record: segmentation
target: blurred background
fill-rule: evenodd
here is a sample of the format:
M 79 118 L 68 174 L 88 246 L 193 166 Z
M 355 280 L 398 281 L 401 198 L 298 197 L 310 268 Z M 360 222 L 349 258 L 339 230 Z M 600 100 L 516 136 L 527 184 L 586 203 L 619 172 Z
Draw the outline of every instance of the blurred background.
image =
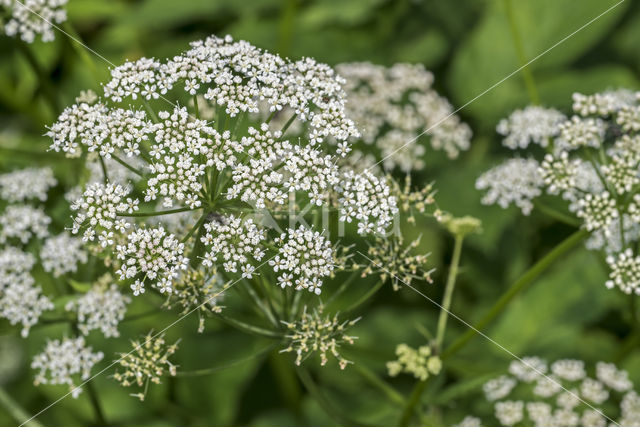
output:
M 18 40 L 0 35 L 0 170 L 51 163 L 64 186 L 71 187 L 77 174 L 74 165 L 47 151 L 46 127 L 84 88 L 98 91 L 112 65 L 143 56 L 166 58 L 184 49 L 190 41 L 225 33 L 290 58 L 309 56 L 332 65 L 343 62 L 366 61 L 389 66 L 397 62 L 421 63 L 434 73 L 436 89 L 458 108 L 519 68 L 523 59 L 515 48 L 514 36 L 503 0 L 253 0 L 239 1 L 203 0 L 69 0 L 65 31 L 94 50 L 93 54 L 59 31 L 51 44 L 39 41 L 26 47 Z M 499 119 L 531 102 L 522 74 L 517 73 L 458 112 L 475 132 L 471 149 L 454 161 L 428 150 L 427 167 L 413 178 L 416 185 L 434 182 L 439 207 L 458 216 L 471 215 L 483 220 L 483 233 L 469 238 L 462 256 L 462 267 L 451 311 L 471 323 L 479 319 L 514 280 L 573 230 L 538 212 L 524 218 L 518 210 L 482 206 L 474 184 L 478 175 L 508 155 L 494 129 Z M 335 425 L 316 400 L 310 399 L 295 377 L 283 380 L 279 373 L 281 360 L 266 353 L 247 360 L 239 360 L 265 346 L 221 326 L 208 326 L 204 336 L 197 335 L 193 324 L 189 336 L 184 336 L 177 363 L 195 369 L 214 365 L 229 366 L 208 376 L 170 380 L 153 391 L 143 404 L 130 397 L 105 376 L 96 380 L 108 418 L 116 425 L 280 426 L 293 425 Z M 487 334 L 517 355 L 538 355 L 552 360 L 564 357 L 618 362 L 640 385 L 640 354 L 638 334 L 631 330 L 625 295 L 605 289 L 606 271 L 597 255 L 580 248 L 573 250 L 528 289 L 487 329 Z M 531 64 L 530 68 L 542 104 L 568 111 L 572 92 L 591 93 L 620 87 L 639 89 L 640 53 L 640 1 L 626 0 Z M 361 311 L 363 319 L 351 332 L 360 338 L 347 357 L 385 376 L 384 362 L 392 359 L 395 346 L 403 341 L 416 347 L 425 341 L 419 328 L 435 326 L 438 308 L 409 290 L 394 293 L 389 286 Z M 510 356 L 479 336 L 447 363 L 447 374 L 439 376 L 448 393 L 424 393 L 423 400 L 439 403 L 446 425 L 459 421 L 468 413 L 482 414 L 492 410 L 479 393 L 481 384 L 509 364 Z M 512 9 L 526 60 L 532 59 L 618 3 L 611 0 L 513 0 Z M 386 426 L 400 411 L 350 367 L 345 372 L 334 369 L 317 370 L 325 398 L 352 417 Z M 423 289 L 434 299 L 440 300 L 454 241 L 431 221 L 423 218 L 408 234 L 422 235 L 421 251 L 431 251 L 430 266 L 437 268 L 433 284 Z M 0 378 L 8 392 L 28 410 L 35 412 L 60 396 L 60 388 L 33 387 L 27 356 L 14 374 Z M 44 425 L 83 425 L 93 418 L 87 401 L 67 399 L 41 417 Z M 2 346 L 29 355 L 41 347 L 16 340 Z M 68 218 L 61 191 L 49 206 L 58 210 L 61 228 Z M 408 396 L 414 382 L 410 377 L 394 379 L 392 384 Z M 465 331 L 465 326 L 451 318 L 447 335 L 450 341 Z M 159 317 L 144 320 L 148 329 L 167 322 Z M 12 420 L 0 407 L 0 425 L 12 425 Z M 56 328 L 33 331 L 42 340 Z M 10 360 L 0 352 L 0 365 Z

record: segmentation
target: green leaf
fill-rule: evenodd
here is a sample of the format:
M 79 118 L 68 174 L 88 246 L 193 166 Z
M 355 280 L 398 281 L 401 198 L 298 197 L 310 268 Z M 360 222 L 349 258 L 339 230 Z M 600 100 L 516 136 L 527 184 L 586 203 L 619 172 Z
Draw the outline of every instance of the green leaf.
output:
M 521 76 L 517 73 L 503 81 L 520 67 L 503 1 L 492 1 L 487 3 L 487 9 L 481 22 L 468 39 L 456 53 L 451 67 L 449 87 L 454 96 L 455 104 L 460 105 L 471 100 L 493 86 L 498 85 L 472 103 L 466 110 L 470 113 L 485 120 L 489 118 L 492 123 L 514 107 L 527 103 L 528 99 Z M 625 11 L 629 2 L 621 4 L 578 32 L 574 32 L 618 2 L 614 0 L 587 0 L 577 3 L 572 0 L 517 0 L 514 10 L 515 22 L 521 37 L 525 55 L 529 60 L 554 47 L 530 65 L 537 83 L 540 72 L 554 73 L 577 59 L 595 45 L 606 32 L 613 27 Z M 552 47 L 566 37 L 567 41 Z

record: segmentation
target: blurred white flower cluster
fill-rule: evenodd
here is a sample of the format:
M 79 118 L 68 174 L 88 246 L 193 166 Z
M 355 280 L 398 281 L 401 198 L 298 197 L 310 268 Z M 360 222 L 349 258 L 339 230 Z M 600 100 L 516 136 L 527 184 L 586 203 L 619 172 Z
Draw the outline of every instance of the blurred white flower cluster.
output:
M 469 127 L 454 114 L 454 109 L 448 101 L 437 93 L 433 87 L 433 75 L 421 65 L 398 63 L 389 68 L 364 62 L 339 64 L 336 68 L 337 72 L 346 79 L 347 111 L 362 132 L 361 141 L 367 145 L 360 148 L 371 151 L 371 146 L 375 147 L 385 169 L 389 170 L 396 167 L 405 172 L 422 169 L 424 165 L 425 144 L 420 137 L 426 134 L 433 149 L 442 150 L 451 158 L 457 157 L 460 151 L 469 149 L 472 133 Z
M 59 296 L 74 280 L 70 277 L 78 271 L 78 265 L 88 262 L 88 256 L 81 239 L 65 231 L 55 235 L 50 234 L 49 229 L 53 222 L 41 205 L 47 201 L 49 189 L 57 184 L 51 169 L 26 168 L 0 175 L 0 196 L 8 204 L 0 214 L 0 316 L 6 318 L 12 325 L 21 324 L 21 335 L 26 338 L 31 328 L 40 322 L 44 312 L 56 310 L 53 295 Z M 82 389 L 75 386 L 77 379 L 85 380 L 89 377 L 92 366 L 103 358 L 102 352 L 94 353 L 85 343 L 83 335 L 48 342 L 43 352 L 35 356 L 31 366 L 37 371 L 35 384 L 65 384 L 69 386 L 72 396 L 77 397 Z M 75 313 L 77 330 L 84 335 L 95 329 L 100 329 L 106 338 L 119 336 L 118 324 L 123 318 L 130 298 L 120 292 L 114 281 L 107 275 L 97 281 L 91 288 L 63 299 L 67 301 L 64 310 Z M 39 272 L 38 277 L 33 274 L 40 268 L 51 276 Z M 67 321 L 66 317 L 52 320 L 52 322 Z M 76 287 L 82 288 L 83 284 L 75 281 Z
M 0 12 L 4 10 L 8 17 L 7 21 L 4 24 L 4 32 L 9 36 L 13 37 L 18 36 L 25 42 L 30 43 L 34 42 L 37 35 L 41 36 L 43 41 L 49 42 L 54 40 L 54 25 L 63 23 L 67 20 L 67 16 L 65 6 L 68 0 L 0 0 Z
M 51 219 L 39 205 L 46 200 L 49 189 L 57 184 L 51 169 L 28 168 L 0 175 L 0 197 L 8 204 L 0 214 L 0 316 L 6 318 L 12 324 L 22 324 L 22 337 L 28 336 L 30 328 L 37 324 L 42 313 L 54 308 L 53 303 L 33 277 L 32 271 L 38 259 L 46 272 L 52 272 L 54 276 L 76 270 L 78 263 L 85 262 L 87 257 L 78 240 L 71 238 L 65 233 L 50 237 L 49 228 Z M 46 239 L 39 252 L 35 255 L 27 250 L 27 245 L 37 240 Z M 61 243 L 65 250 L 61 250 Z
M 504 136 L 503 144 L 512 150 L 530 148 L 532 153 L 542 153 L 526 157 L 515 157 L 484 173 L 476 182 L 476 188 L 487 191 L 482 200 L 484 204 L 499 204 L 503 209 L 514 203 L 527 216 L 534 207 L 534 200 L 544 193 L 553 196 L 560 196 L 569 211 L 590 234 L 587 244 L 587 248 L 605 251 L 612 272 L 607 287 L 616 287 L 626 293 L 640 294 L 640 286 L 636 269 L 639 262 L 633 248 L 640 235 L 640 158 L 640 106 L 638 93 L 624 89 L 591 95 L 573 94 L 574 115 L 568 118 L 558 111 L 535 106 L 516 111 L 498 124 L 498 132 Z
M 603 427 L 610 425 L 619 425 L 625 427 L 636 426 L 640 416 L 640 397 L 633 389 L 633 385 L 626 371 L 620 370 L 612 363 L 598 362 L 591 377 L 584 361 L 569 359 L 558 360 L 550 364 L 538 357 L 526 357 L 519 361 L 513 361 L 508 368 L 509 372 L 485 383 L 483 388 L 486 399 L 494 404 L 494 415 L 500 425 L 509 426 L 519 425 L 548 426 L 574 426 Z M 473 417 L 467 417 L 457 426 L 482 426 L 480 419 Z M 486 424 L 494 425 L 493 421 Z
M 35 356 L 31 364 L 32 368 L 38 370 L 35 379 L 35 384 L 65 384 L 69 386 L 69 390 L 73 397 L 77 398 L 83 389 L 76 385 L 77 377 L 82 381 L 87 380 L 90 376 L 92 367 L 97 363 L 102 360 L 104 356 L 102 352 L 93 353 L 91 347 L 87 346 L 83 337 L 76 338 L 65 338 L 61 340 L 57 340 L 48 341 L 44 351 Z

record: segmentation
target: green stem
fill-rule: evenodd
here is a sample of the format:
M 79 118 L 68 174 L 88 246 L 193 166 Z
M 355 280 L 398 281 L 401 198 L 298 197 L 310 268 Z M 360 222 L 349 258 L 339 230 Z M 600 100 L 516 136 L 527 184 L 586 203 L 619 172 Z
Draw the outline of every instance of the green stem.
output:
M 400 405 L 406 404 L 406 401 L 402 395 L 390 385 L 382 379 L 374 372 L 367 368 L 361 364 L 354 364 L 353 367 L 368 383 L 377 388 L 390 400 L 394 403 Z
M 69 34 L 72 38 L 69 43 L 74 51 L 85 64 L 91 72 L 97 83 L 101 81 L 105 78 L 99 71 L 95 64 L 84 43 L 69 21 L 66 21 L 61 25 L 65 32 Z
M 117 162 L 126 168 L 139 176 L 144 176 L 143 172 L 135 168 L 124 161 L 117 156 L 113 154 L 111 154 L 111 158 L 112 158 Z M 103 160 L 101 156 L 99 161 L 103 162 Z
M 366 293 L 356 301 L 349 306 L 344 312 L 348 312 L 352 311 L 361 305 L 369 299 L 381 288 L 384 283 L 384 281 L 380 280 Z
M 248 333 L 260 336 L 271 338 L 282 338 L 283 335 L 281 333 L 262 328 L 254 325 L 249 324 L 233 318 L 224 315 L 220 313 L 216 313 L 215 316 L 226 323 L 238 329 Z
M 408 426 L 414 412 L 414 409 L 418 404 L 428 381 L 419 381 L 414 388 L 412 392 L 408 402 L 401 416 L 398 426 L 400 427 L 404 427 Z
M 226 364 L 190 371 L 178 371 L 175 377 L 189 377 L 204 376 L 208 375 L 230 368 L 261 356 L 274 348 L 275 344 L 272 344 L 248 356 L 242 358 L 236 359 Z
M 540 97 L 531 70 L 527 64 L 527 60 L 521 36 L 518 29 L 512 3 L 512 0 L 504 0 L 508 20 L 514 44 L 519 61 L 522 68 L 521 70 L 525 85 L 530 99 L 532 103 L 537 105 L 540 104 Z
M 443 345 L 447 322 L 449 316 L 451 303 L 459 268 L 460 261 L 464 238 L 464 234 L 456 234 L 452 258 L 439 315 L 435 345 L 438 352 L 440 352 Z M 404 410 L 398 426 L 406 426 L 412 418 L 414 411 L 420 400 L 427 382 L 423 380 L 417 383 L 414 387 L 408 402 Z
M 322 393 L 318 386 L 316 385 L 308 371 L 304 368 L 300 367 L 296 367 L 296 371 L 301 381 L 307 390 L 311 395 L 330 417 L 339 425 L 353 427 L 362 427 L 368 425 L 350 420 L 336 408 L 334 406 Z
M 275 111 L 273 111 L 268 117 L 265 122 L 267 124 L 269 124 L 271 121 L 275 116 L 277 112 L 277 110 Z
M 505 309 L 509 302 L 513 299 L 544 272 L 555 261 L 587 237 L 589 233 L 585 229 L 580 229 L 572 234 L 536 263 L 528 270 L 515 282 L 511 286 L 500 298 L 482 319 L 458 339 L 442 353 L 442 360 L 450 357 L 463 347 L 476 335 L 478 331 L 484 328 L 497 316 Z
M 20 50 L 23 54 L 38 77 L 39 82 L 42 87 L 42 92 L 45 97 L 54 111 L 55 116 L 61 111 L 60 104 L 55 91 L 52 86 L 48 75 L 32 52 L 27 44 L 18 40 L 17 44 Z
M 295 18 L 297 6 L 297 0 L 288 0 L 283 3 L 280 21 L 280 33 L 279 52 L 284 58 L 290 54 L 291 43 L 295 21 Z
M 3 387 L 0 387 L 0 404 L 10 415 L 16 421 L 22 425 L 23 424 L 27 427 L 43 427 L 43 425 L 26 412 L 11 396 Z
M 92 382 L 88 381 L 85 385 L 92 405 L 95 413 L 97 424 L 101 426 L 106 426 L 108 425 L 104 416 L 100 402 L 96 391 Z
M 192 100 L 193 98 L 194 107 L 194 111 L 196 119 L 198 119 L 200 118 L 199 113 L 199 109 L 197 96 L 198 95 L 194 94 Z
M 344 280 L 337 290 L 333 293 L 325 303 L 325 305 L 329 305 L 340 295 L 344 292 L 347 288 L 356 278 L 360 273 L 360 271 L 356 269 L 350 274 L 348 278 Z
M 571 226 L 578 227 L 581 223 L 573 217 L 541 203 L 536 201 L 534 203 L 535 208 L 539 210 L 543 213 L 558 221 Z
M 271 368 L 272 373 L 276 379 L 277 386 L 279 389 L 286 404 L 295 415 L 300 415 L 302 396 L 300 385 L 296 378 L 296 374 L 292 371 L 290 358 L 286 357 L 274 350 L 270 353 L 268 361 Z
M 127 217 L 149 217 L 166 215 L 195 210 L 202 209 L 202 208 L 193 209 L 188 207 L 183 207 L 185 208 L 180 208 L 169 210 L 162 211 L 146 212 L 122 213 L 117 213 L 118 216 Z
M 154 123 L 159 123 L 159 119 L 150 104 L 148 100 L 146 100 L 143 96 L 142 100 L 146 110 L 149 115 Z
M 439 318 L 437 326 L 436 343 L 436 348 L 440 351 L 443 345 L 447 321 L 453 293 L 458 272 L 461 254 L 464 238 L 461 234 L 455 237 L 455 243 L 449 272 L 446 285 L 441 310 L 440 308 Z
M 288 129 L 296 118 L 298 116 L 295 114 L 293 114 L 285 124 L 281 130 L 281 134 L 284 135 L 284 134 Z
M 104 179 L 104 183 L 107 184 L 109 180 L 106 166 L 103 158 L 101 157 L 103 156 L 99 156 L 99 160 L 100 164 L 103 174 Z
M 200 228 L 206 219 L 208 214 L 206 213 L 208 212 L 204 212 L 201 216 L 196 223 L 182 239 L 181 238 L 181 243 L 186 243 L 189 239 L 194 233 L 194 232 Z

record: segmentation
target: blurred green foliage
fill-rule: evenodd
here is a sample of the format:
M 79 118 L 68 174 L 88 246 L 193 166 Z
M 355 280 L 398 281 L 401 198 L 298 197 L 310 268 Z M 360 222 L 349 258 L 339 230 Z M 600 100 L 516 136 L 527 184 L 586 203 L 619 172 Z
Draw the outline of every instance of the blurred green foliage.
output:
M 83 89 L 100 87 L 111 65 L 142 56 L 168 57 L 183 49 L 188 42 L 212 34 L 228 34 L 288 57 L 310 56 L 330 64 L 362 60 L 388 65 L 401 61 L 422 63 L 435 73 L 436 87 L 458 108 L 515 71 L 520 65 L 503 0 L 258 0 L 236 1 L 212 0 L 70 0 L 64 30 L 88 45 L 100 58 L 58 31 L 54 43 L 23 46 L 14 39 L 0 36 L 0 166 L 3 170 L 30 165 L 52 165 L 63 186 L 73 185 L 81 166 L 46 151 L 45 126 Z M 178 363 L 187 371 L 216 366 L 222 367 L 206 376 L 177 377 L 152 390 L 143 404 L 130 397 L 105 375 L 95 380 L 109 421 L 121 426 L 324 426 L 337 424 L 322 407 L 365 423 L 384 426 L 396 423 L 402 408 L 366 381 L 359 367 L 312 369 L 323 398 L 310 394 L 295 377 L 287 378 L 277 364 L 291 361 L 273 352 L 267 345 L 210 322 L 204 335 L 197 335 L 195 319 L 185 319 Z M 574 230 L 536 212 L 526 218 L 514 209 L 481 206 L 474 179 L 505 155 L 493 130 L 499 118 L 529 102 L 522 74 L 516 73 L 459 112 L 475 132 L 472 149 L 453 162 L 438 154 L 430 155 L 427 168 L 413 179 L 417 183 L 435 182 L 439 207 L 456 215 L 471 215 L 482 219 L 484 233 L 468 237 L 452 311 L 470 323 L 477 321 L 506 289 L 525 270 Z M 611 360 L 628 369 L 634 382 L 640 383 L 640 350 L 626 318 L 628 298 L 603 288 L 606 272 L 596 256 L 581 248 L 572 251 L 534 283 L 487 329 L 487 334 L 517 355 L 536 354 L 547 358 L 578 357 L 588 361 Z M 543 104 L 567 109 L 574 91 L 590 93 L 616 87 L 638 88 L 640 24 L 640 3 L 627 0 L 583 29 L 584 25 L 615 4 L 618 0 L 514 0 L 515 19 L 528 60 L 568 38 L 529 66 Z M 408 289 L 395 293 L 387 286 L 370 305 L 360 308 L 363 318 L 351 332 L 360 339 L 346 354 L 363 367 L 386 377 L 384 363 L 393 358 L 394 347 L 403 341 L 416 346 L 425 340 L 416 324 L 434 331 L 438 310 L 433 304 Z M 492 410 L 478 395 L 482 382 L 508 365 L 510 355 L 478 336 L 446 363 L 437 394 L 428 386 L 422 400 L 440 407 L 434 418 L 449 426 L 469 413 L 486 414 Z M 420 289 L 436 301 L 442 296 L 453 240 L 429 220 L 421 220 L 408 233 L 423 234 L 421 249 L 432 252 L 430 267 L 437 267 L 433 284 Z M 60 387 L 33 387 L 26 357 L 19 377 L 6 385 L 11 395 L 33 414 L 60 396 Z M 40 418 L 45 425 L 87 425 L 93 418 L 87 398 L 63 400 Z M 167 324 L 173 317 L 162 314 L 124 325 L 123 337 Z M 26 356 L 38 351 L 47 335 L 65 333 L 61 325 L 37 328 L 23 350 Z M 69 220 L 61 190 L 49 202 L 60 230 Z M 451 318 L 446 342 L 456 339 L 467 327 Z M 407 397 L 414 381 L 400 377 L 389 382 Z M 125 349 L 128 344 L 125 338 L 109 341 L 114 353 Z M 14 423 L 0 408 L 0 426 Z M 41 76 L 29 62 L 29 54 L 37 62 Z M 91 336 L 90 341 L 101 348 L 100 336 Z M 168 332 L 168 339 L 177 339 L 177 328 Z M 145 307 L 133 307 L 130 312 L 143 312 Z

